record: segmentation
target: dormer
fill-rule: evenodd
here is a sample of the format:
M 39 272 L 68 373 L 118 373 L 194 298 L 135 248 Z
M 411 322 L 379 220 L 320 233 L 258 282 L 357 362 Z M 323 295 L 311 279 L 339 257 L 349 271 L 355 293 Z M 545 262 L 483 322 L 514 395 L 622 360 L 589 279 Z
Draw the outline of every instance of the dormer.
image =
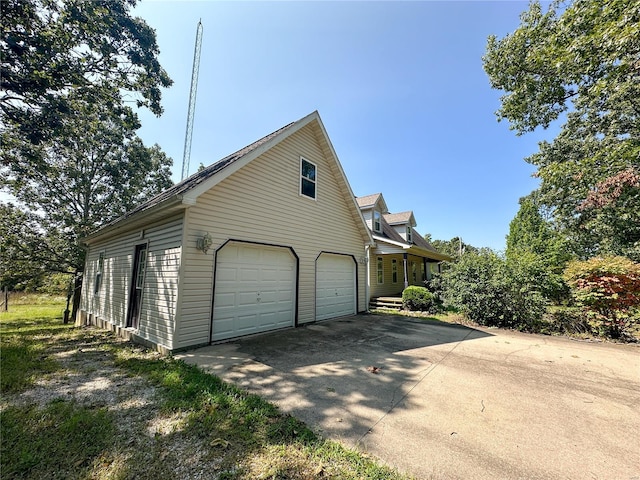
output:
M 416 224 L 415 218 L 412 211 L 408 211 L 404 212 L 391 214 L 385 214 L 384 218 L 389 225 L 408 243 L 410 244 L 414 243 L 413 238 L 413 228 L 415 228 Z
M 357 197 L 356 200 L 369 229 L 375 234 L 381 234 L 383 229 L 382 220 L 383 216 L 389 212 L 381 192 L 376 194 L 369 195 L 362 197 Z

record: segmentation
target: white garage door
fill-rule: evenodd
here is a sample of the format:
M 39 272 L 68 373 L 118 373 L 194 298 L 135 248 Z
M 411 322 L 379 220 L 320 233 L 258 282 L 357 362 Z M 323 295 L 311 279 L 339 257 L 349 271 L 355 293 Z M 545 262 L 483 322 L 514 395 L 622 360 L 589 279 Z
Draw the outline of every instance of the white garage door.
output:
M 352 257 L 341 255 L 322 253 L 316 261 L 316 320 L 320 320 L 356 314 L 356 267 Z
M 295 321 L 295 304 L 296 260 L 289 249 L 281 247 L 273 247 L 251 244 L 230 242 L 217 253 L 212 340 L 219 340 L 286 327 L 293 326 Z

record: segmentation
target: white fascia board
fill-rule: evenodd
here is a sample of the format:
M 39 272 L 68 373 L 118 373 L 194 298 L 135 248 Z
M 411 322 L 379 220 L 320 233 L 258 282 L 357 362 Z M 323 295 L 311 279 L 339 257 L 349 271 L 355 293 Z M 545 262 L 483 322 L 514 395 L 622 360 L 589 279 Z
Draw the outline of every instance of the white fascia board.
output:
M 334 159 L 347 191 L 359 218 L 363 229 L 367 236 L 369 246 L 374 246 L 375 242 L 363 216 L 360 208 L 353 193 L 348 180 L 326 130 L 322 121 L 317 111 L 315 111 L 309 116 L 313 115 L 317 121 L 320 129 L 330 151 Z
M 391 240 L 383 237 L 377 236 L 374 233 L 373 238 L 373 239 L 380 242 L 385 243 L 403 248 L 403 249 L 407 250 L 411 248 L 411 245 Z

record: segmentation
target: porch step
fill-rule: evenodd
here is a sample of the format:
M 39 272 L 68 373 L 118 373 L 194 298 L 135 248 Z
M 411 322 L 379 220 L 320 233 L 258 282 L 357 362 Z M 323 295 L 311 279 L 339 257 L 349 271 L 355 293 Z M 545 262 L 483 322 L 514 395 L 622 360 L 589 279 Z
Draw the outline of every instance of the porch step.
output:
M 402 297 L 373 297 L 370 301 L 369 308 L 374 309 L 382 308 L 389 309 L 402 310 Z

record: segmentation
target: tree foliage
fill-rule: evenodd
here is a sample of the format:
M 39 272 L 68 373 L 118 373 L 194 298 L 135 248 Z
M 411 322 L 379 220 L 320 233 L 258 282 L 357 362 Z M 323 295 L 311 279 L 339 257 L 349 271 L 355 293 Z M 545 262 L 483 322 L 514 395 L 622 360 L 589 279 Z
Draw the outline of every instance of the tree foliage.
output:
M 2 53 L 0 83 L 1 87 L 0 100 L 3 136 L 9 131 L 30 143 L 36 144 L 56 134 L 59 127 L 79 114 L 70 98 L 70 93 L 88 102 L 121 107 L 125 100 L 147 107 L 157 115 L 161 114 L 161 88 L 170 86 L 172 82 L 156 58 L 159 53 L 154 31 L 142 19 L 131 17 L 128 11 L 136 4 L 136 0 L 75 0 L 62 2 L 55 0 L 2 0 L 2 35 L 0 42 Z
M 640 263 L 636 263 L 625 257 L 597 257 L 584 261 L 574 261 L 567 266 L 564 276 L 572 288 L 572 292 L 578 302 L 586 307 L 592 317 L 600 324 L 606 326 L 613 337 L 619 337 L 632 324 L 640 321 L 640 313 L 638 309 L 640 305 Z
M 542 209 L 537 200 L 537 196 L 535 192 L 531 195 L 520 199 L 520 209 L 510 224 L 510 228 L 506 240 L 506 258 L 508 263 L 522 267 L 529 271 L 534 273 L 533 278 L 542 294 L 547 298 L 557 303 L 563 300 L 568 294 L 568 290 L 562 278 L 562 273 L 567 262 L 571 259 L 566 240 L 543 215 Z
M 425 234 L 425 239 L 439 252 L 447 255 L 454 259 L 454 262 L 458 261 L 461 256 L 465 253 L 477 253 L 479 249 L 465 242 L 459 237 L 454 237 L 448 241 L 436 239 L 437 240 L 432 240 L 430 234 Z M 448 268 L 450 262 L 444 262 L 444 268 Z
M 507 92 L 501 98 L 501 108 L 497 111 L 498 120 L 506 119 L 518 134 L 529 132 L 540 126 L 545 128 L 557 120 L 565 120 L 558 135 L 552 142 L 541 142 L 539 152 L 526 159 L 537 167 L 536 176 L 541 179 L 540 200 L 552 211 L 554 223 L 570 241 L 576 253 L 585 259 L 601 253 L 619 254 L 640 260 L 640 121 L 640 3 L 623 0 L 576 0 L 572 2 L 555 1 L 545 13 L 539 2 L 534 1 L 522 15 L 520 28 L 501 39 L 490 36 L 483 62 L 492 87 Z
M 147 149 L 135 134 L 129 118 L 120 116 L 101 106 L 80 102 L 73 107 L 82 112 L 74 121 L 66 124 L 63 135 L 56 141 L 44 141 L 39 147 L 43 155 L 34 157 L 24 154 L 19 145 L 5 150 L 4 157 L 12 159 L 1 173 L 2 184 L 20 203 L 22 208 L 2 205 L 6 218 L 3 244 L 10 263 L 4 267 L 5 275 L 23 275 L 30 271 L 73 272 L 83 270 L 84 257 L 80 239 L 104 223 L 119 217 L 139 203 L 171 185 L 170 172 L 171 160 L 156 145 Z
M 1 154 L 0 187 L 14 196 L 15 204 L 2 204 L 3 223 L 0 247 L 0 265 L 3 283 L 15 283 L 22 278 L 43 276 L 46 272 L 77 273 L 83 270 L 84 253 L 79 240 L 99 226 L 110 221 L 171 184 L 170 173 L 171 160 L 156 146 L 146 147 L 134 132 L 141 126 L 132 106 L 147 107 L 157 115 L 161 114 L 161 88 L 170 86 L 171 81 L 159 63 L 155 33 L 143 20 L 129 15 L 136 0 L 8 0 L 2 2 L 1 72 L 0 115 Z

